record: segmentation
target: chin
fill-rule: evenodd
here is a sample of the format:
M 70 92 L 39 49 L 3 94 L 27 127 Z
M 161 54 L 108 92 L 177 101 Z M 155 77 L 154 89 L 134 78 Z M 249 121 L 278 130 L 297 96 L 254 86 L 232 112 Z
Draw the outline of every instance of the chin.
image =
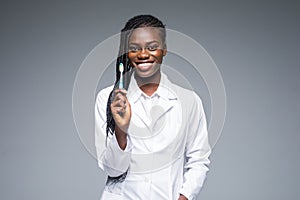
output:
M 148 78 L 153 76 L 154 74 L 155 73 L 147 72 L 136 71 L 136 75 L 141 78 Z
M 155 78 L 160 75 L 160 69 L 153 71 L 143 71 L 135 70 L 135 76 L 141 78 L 148 79 Z

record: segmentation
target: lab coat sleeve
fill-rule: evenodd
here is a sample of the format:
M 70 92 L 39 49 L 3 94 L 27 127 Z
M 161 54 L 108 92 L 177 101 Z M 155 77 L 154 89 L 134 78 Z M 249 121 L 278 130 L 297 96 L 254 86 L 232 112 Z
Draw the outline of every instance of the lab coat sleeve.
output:
M 209 169 L 208 167 L 210 163 L 209 157 L 211 150 L 208 140 L 208 135 L 207 128 L 206 119 L 202 103 L 200 98 L 194 93 L 195 98 L 191 105 L 192 105 L 191 110 L 190 109 L 191 114 L 189 118 L 189 127 L 187 135 L 186 146 L 185 150 L 186 162 L 184 166 L 184 171 L 183 184 L 181 189 L 178 193 L 182 194 L 190 200 L 195 199 L 197 195 L 200 191 L 206 178 L 206 174 Z
M 108 88 L 99 92 L 96 99 L 95 110 L 95 142 L 97 157 L 98 164 L 100 168 L 106 172 L 110 177 L 116 177 L 126 172 L 129 166 L 131 155 L 132 145 L 129 137 L 127 137 L 127 145 L 124 151 L 119 146 L 115 134 L 106 137 L 106 112 L 107 100 L 110 92 L 113 88 Z

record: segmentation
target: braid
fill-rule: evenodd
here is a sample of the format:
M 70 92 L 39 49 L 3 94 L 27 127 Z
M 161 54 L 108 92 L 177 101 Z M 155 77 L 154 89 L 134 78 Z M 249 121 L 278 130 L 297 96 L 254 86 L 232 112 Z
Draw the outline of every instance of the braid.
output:
M 122 63 L 124 67 L 124 73 L 123 71 L 124 79 L 124 87 L 127 91 L 129 85 L 131 76 L 133 71 L 128 58 L 127 56 L 128 52 L 128 41 L 131 34 L 134 29 L 144 27 L 156 27 L 161 28 L 161 34 L 163 41 L 164 44 L 165 42 L 166 33 L 165 30 L 165 26 L 160 20 L 155 17 L 151 15 L 138 15 L 128 20 L 121 32 L 119 51 L 116 63 L 116 80 L 114 84 L 114 88 L 111 92 L 108 99 L 106 113 L 107 117 L 107 121 L 106 134 L 108 137 L 109 133 L 113 135 L 115 128 L 115 122 L 112 116 L 110 105 L 113 99 L 112 100 L 113 95 L 113 91 L 117 88 L 120 77 L 119 67 L 120 63 Z

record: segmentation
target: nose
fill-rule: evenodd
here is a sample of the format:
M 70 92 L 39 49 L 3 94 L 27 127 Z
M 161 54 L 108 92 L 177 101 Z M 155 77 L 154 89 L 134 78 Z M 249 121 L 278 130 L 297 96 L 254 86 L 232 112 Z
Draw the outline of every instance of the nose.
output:
M 148 59 L 149 57 L 149 52 L 144 48 L 143 48 L 139 51 L 138 56 L 138 58 L 141 59 Z

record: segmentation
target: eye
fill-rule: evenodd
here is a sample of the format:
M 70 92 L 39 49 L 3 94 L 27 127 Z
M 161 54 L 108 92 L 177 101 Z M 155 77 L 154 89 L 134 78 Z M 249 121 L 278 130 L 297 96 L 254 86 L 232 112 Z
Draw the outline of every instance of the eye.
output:
M 154 51 L 157 50 L 158 46 L 159 45 L 151 45 L 146 48 L 150 51 Z
M 129 46 L 129 51 L 132 52 L 136 52 L 140 49 L 138 47 L 134 46 Z

